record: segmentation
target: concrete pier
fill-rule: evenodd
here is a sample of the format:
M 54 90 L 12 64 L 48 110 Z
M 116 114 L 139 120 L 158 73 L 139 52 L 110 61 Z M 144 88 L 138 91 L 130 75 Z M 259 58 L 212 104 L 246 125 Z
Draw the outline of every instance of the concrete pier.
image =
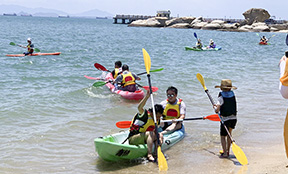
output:
M 129 24 L 134 21 L 137 20 L 142 19 L 140 20 L 151 18 L 156 16 L 152 16 L 138 15 L 115 15 L 117 16 L 113 17 L 114 21 L 114 24 Z M 118 23 L 119 21 L 120 19 L 120 23 Z

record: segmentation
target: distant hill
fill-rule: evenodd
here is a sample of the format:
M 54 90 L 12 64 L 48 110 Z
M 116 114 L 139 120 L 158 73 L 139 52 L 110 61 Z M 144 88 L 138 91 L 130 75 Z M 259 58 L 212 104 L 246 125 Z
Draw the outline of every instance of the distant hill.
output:
M 109 18 L 113 16 L 113 14 L 103 11 L 96 9 L 88 11 L 82 13 L 74 14 L 69 14 L 63 11 L 51 9 L 41 8 L 28 8 L 23 6 L 13 5 L 0 5 L 0 15 L 7 14 L 11 14 L 15 13 L 20 16 L 22 14 L 35 16 L 48 17 L 68 16 L 83 17 L 109 17 Z

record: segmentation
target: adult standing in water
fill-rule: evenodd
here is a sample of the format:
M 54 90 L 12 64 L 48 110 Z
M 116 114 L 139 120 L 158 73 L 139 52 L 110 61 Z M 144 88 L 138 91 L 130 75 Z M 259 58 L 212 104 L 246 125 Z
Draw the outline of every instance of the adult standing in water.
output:
M 288 51 L 286 51 L 284 56 L 280 59 L 279 65 L 280 69 L 280 80 L 279 89 L 281 94 L 283 98 L 288 99 Z M 287 111 L 286 118 L 284 124 L 284 138 L 286 153 L 287 159 L 288 157 L 288 109 Z
M 27 46 L 19 45 L 19 46 L 23 48 L 27 48 L 27 52 L 22 53 L 26 55 L 24 56 L 26 56 L 33 53 L 34 51 L 34 44 L 32 44 L 32 42 L 31 38 L 29 38 L 27 39 L 28 45 Z

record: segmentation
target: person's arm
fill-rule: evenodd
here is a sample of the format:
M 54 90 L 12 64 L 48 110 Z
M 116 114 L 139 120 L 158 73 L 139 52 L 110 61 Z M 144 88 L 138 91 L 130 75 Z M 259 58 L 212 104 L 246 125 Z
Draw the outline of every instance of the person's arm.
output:
M 147 101 L 150 96 L 150 93 L 148 89 L 146 95 L 143 99 L 142 99 L 138 106 L 138 110 L 139 114 L 143 114 L 144 112 L 144 107 Z

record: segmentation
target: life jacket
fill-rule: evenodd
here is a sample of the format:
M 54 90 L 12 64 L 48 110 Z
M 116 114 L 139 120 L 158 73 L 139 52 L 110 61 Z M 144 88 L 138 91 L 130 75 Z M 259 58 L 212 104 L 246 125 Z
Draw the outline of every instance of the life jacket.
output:
M 131 72 L 126 73 L 128 74 L 123 74 L 122 72 L 123 80 L 122 78 L 122 83 L 123 87 L 125 87 L 129 85 L 133 85 L 137 83 L 135 83 L 135 78 L 133 76 Z
M 229 93 L 231 94 L 227 95 L 227 92 L 220 92 L 218 97 L 222 96 L 224 101 L 223 105 L 221 105 L 220 109 L 220 113 L 223 117 L 227 116 L 236 115 L 237 113 L 236 99 L 233 91 L 229 91 Z
M 28 43 L 27 48 L 29 53 L 33 53 L 34 49 L 32 48 L 34 47 L 32 43 L 31 45 L 29 44 Z
M 116 73 L 114 75 L 113 78 L 116 79 L 120 70 L 119 68 L 115 68 L 114 72 Z
M 136 134 L 145 132 L 150 131 L 154 131 L 155 127 L 155 123 L 154 122 L 153 117 L 149 111 L 145 110 L 143 116 L 139 117 L 141 116 L 137 113 L 134 117 L 131 123 L 130 128 L 130 132 L 129 136 L 135 135 Z
M 288 59 L 286 59 L 285 66 L 284 74 L 283 75 L 280 79 L 281 82 L 283 86 L 288 86 Z
M 176 119 L 180 117 L 180 108 L 182 100 L 183 99 L 178 99 L 177 103 L 173 105 L 168 102 L 168 98 L 166 101 L 167 103 L 163 112 L 163 120 L 165 120 Z

